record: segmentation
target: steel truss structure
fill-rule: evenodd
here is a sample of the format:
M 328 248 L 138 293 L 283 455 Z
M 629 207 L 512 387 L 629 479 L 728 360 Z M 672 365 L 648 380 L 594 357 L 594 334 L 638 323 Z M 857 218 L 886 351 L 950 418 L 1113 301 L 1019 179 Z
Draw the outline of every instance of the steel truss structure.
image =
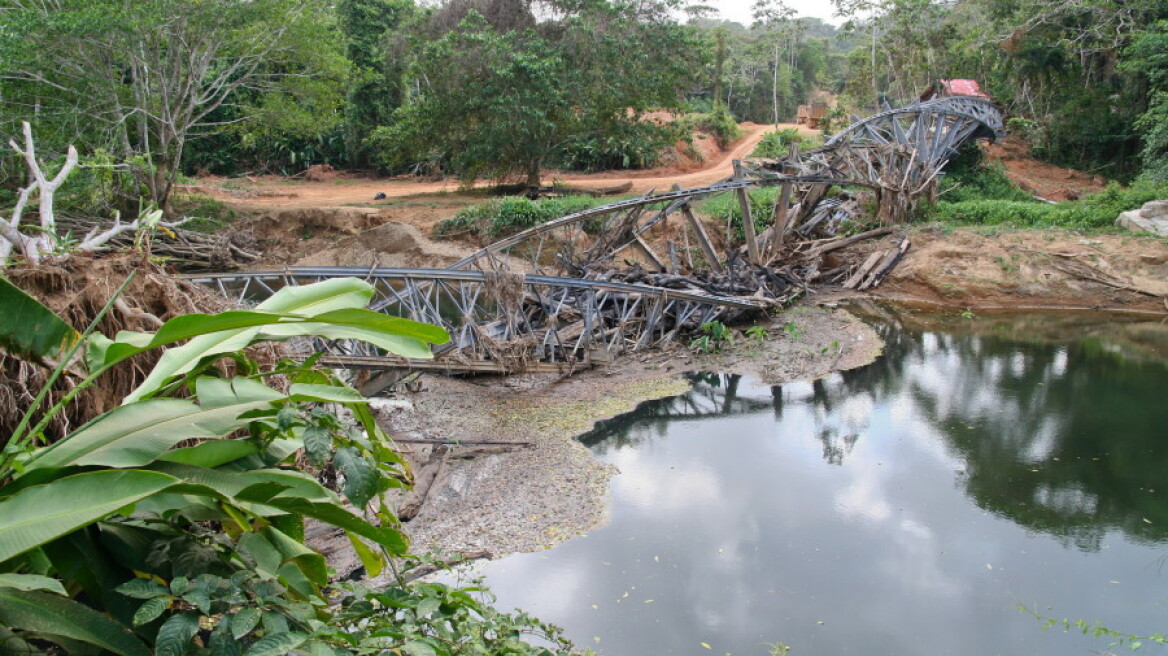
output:
M 326 351 L 325 363 L 350 369 L 396 370 L 402 367 L 507 373 L 546 369 L 567 372 L 611 359 L 624 351 L 653 347 L 715 319 L 723 320 L 768 306 L 762 298 L 736 298 L 595 279 L 616 260 L 630 258 L 640 267 L 661 272 L 678 270 L 677 254 L 656 252 L 645 238 L 648 231 L 680 215 L 687 238 L 692 235 L 701 256 L 689 259 L 688 268 L 720 274 L 739 260 L 756 267 L 767 265 L 785 239 L 829 226 L 848 213 L 840 199 L 826 198 L 831 186 L 859 186 L 875 189 L 881 204 L 893 209 L 925 191 L 965 140 L 1001 135 L 1002 117 L 989 100 L 957 96 L 887 110 L 854 123 L 818 148 L 802 153 L 795 149 L 785 159 L 737 161 L 733 179 L 705 187 L 654 194 L 589 209 L 541 224 L 494 243 L 444 269 L 365 269 L 334 267 L 299 267 L 276 271 L 193 275 L 186 278 L 210 286 L 243 305 L 260 301 L 279 288 L 347 276 L 362 278 L 376 286 L 373 310 L 445 327 L 453 341 L 435 351 L 435 362 L 406 361 L 373 351 L 366 344 L 316 341 L 303 347 Z M 691 210 L 695 202 L 723 194 L 735 194 L 743 215 L 744 244 L 721 254 Z M 749 188 L 779 186 L 768 229 L 755 235 Z M 367 390 L 392 381 L 391 374 L 366 376 Z
M 296 267 L 278 271 L 188 275 L 187 280 L 211 287 L 242 306 L 253 305 L 285 286 L 303 285 L 338 277 L 360 277 L 373 285 L 376 293 L 369 308 L 394 316 L 440 325 L 450 333 L 452 342 L 437 348 L 435 362 L 409 361 L 382 353 L 362 342 L 317 340 L 300 346 L 326 352 L 325 363 L 355 369 L 419 368 L 509 373 L 535 369 L 566 371 L 608 361 L 625 351 L 651 347 L 666 342 L 709 321 L 759 309 L 760 304 L 736 298 L 726 298 L 639 285 L 535 275 L 450 270 L 324 267 Z

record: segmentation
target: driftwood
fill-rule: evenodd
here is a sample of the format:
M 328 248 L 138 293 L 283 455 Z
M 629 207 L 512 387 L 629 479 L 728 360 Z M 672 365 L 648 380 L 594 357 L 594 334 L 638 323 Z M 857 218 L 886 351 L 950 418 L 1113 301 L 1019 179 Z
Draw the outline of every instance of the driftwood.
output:
M 556 179 L 551 186 L 532 187 L 525 184 L 501 184 L 493 187 L 492 192 L 501 195 L 514 195 L 523 194 L 533 199 L 541 197 L 552 197 L 572 195 L 585 195 L 595 197 L 624 194 L 630 191 L 633 183 L 631 181 L 617 185 L 593 188 L 589 187 L 578 187 L 566 184 Z
M 1055 268 L 1070 276 L 1094 282 L 1123 291 L 1129 291 L 1149 296 L 1155 298 L 1161 298 L 1165 296 L 1135 286 L 1100 269 L 1077 259 L 1081 254 L 1071 253 L 1042 253 L 1035 251 L 1027 251 L 1031 253 L 1056 256 L 1051 261 L 1051 265 Z M 1164 303 L 1168 308 L 1168 297 Z
M 149 249 L 151 255 L 163 259 L 177 270 L 184 273 L 233 270 L 258 260 L 260 255 L 256 240 L 249 233 L 236 231 L 221 235 L 214 235 L 177 228 L 158 229 L 151 239 Z M 62 217 L 58 221 L 59 228 L 81 235 L 96 228 L 96 223 L 75 217 Z M 124 232 L 111 238 L 104 246 L 110 249 L 126 249 L 134 246 L 135 235 L 130 232 Z
M 399 578 L 404 584 L 436 572 L 450 568 L 463 563 L 481 559 L 493 559 L 493 554 L 485 549 L 480 551 L 457 552 L 449 557 L 435 562 L 425 563 L 401 573 Z
M 441 445 L 434 448 L 428 460 L 419 468 L 415 470 L 413 488 L 398 507 L 397 513 L 399 520 L 406 522 L 417 516 L 426 501 L 433 486 L 444 471 L 450 450 L 449 446 Z
M 550 188 L 541 188 L 541 192 L 545 193 L 545 195 L 587 195 L 595 197 L 624 194 L 629 192 L 632 188 L 633 183 L 630 181 L 620 184 L 603 187 L 592 188 L 578 187 L 566 184 L 559 180 L 555 180 Z M 545 189 L 550 191 L 544 192 Z
M 407 438 L 392 436 L 393 441 L 397 443 L 410 444 L 457 446 L 507 446 L 522 447 L 533 446 L 533 442 L 519 440 L 515 441 L 503 440 L 468 440 L 433 438 Z

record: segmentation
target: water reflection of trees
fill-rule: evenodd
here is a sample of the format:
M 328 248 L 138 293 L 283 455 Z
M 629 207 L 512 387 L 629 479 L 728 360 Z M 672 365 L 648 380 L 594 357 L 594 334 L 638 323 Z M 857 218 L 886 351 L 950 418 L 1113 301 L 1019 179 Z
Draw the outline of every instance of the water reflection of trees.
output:
M 878 328 L 886 340 L 886 356 L 867 368 L 841 374 L 831 394 L 842 399 L 857 394 L 873 394 L 880 403 L 901 403 L 936 430 L 954 454 L 966 462 L 960 483 L 979 506 L 1034 530 L 1055 535 L 1085 550 L 1097 550 L 1107 529 L 1119 529 L 1137 541 L 1168 541 L 1168 484 L 1163 475 L 1168 455 L 1164 442 L 1168 411 L 1163 395 L 1168 368 L 1154 360 L 1133 361 L 1119 355 L 1109 340 L 1099 338 L 1097 325 L 1077 339 L 1067 335 L 1063 344 L 1018 341 L 1014 336 L 913 333 L 887 323 Z
M 951 453 L 965 463 L 956 481 L 979 506 L 1032 530 L 1051 534 L 1083 550 L 1097 550 L 1107 530 L 1118 529 L 1137 541 L 1168 541 L 1168 480 L 1163 480 L 1168 450 L 1164 442 L 1168 405 L 1163 398 L 1168 369 L 1162 361 L 1121 357 L 1096 326 L 1065 336 L 1061 344 L 1045 338 L 1019 342 L 1016 326 L 994 328 L 991 334 L 920 332 L 904 328 L 898 321 L 885 321 L 874 326 L 885 342 L 885 356 L 865 368 L 836 374 L 824 380 L 770 388 L 770 399 L 745 397 L 738 392 L 743 379 L 733 375 L 695 374 L 689 394 L 644 403 L 634 412 L 600 424 L 582 440 L 598 451 L 636 445 L 665 434 L 669 423 L 770 411 L 780 421 L 785 405 L 800 403 L 811 412 L 814 437 L 822 443 L 825 462 L 839 466 L 867 431 L 873 408 L 897 406 L 895 422 L 921 422 L 941 437 Z

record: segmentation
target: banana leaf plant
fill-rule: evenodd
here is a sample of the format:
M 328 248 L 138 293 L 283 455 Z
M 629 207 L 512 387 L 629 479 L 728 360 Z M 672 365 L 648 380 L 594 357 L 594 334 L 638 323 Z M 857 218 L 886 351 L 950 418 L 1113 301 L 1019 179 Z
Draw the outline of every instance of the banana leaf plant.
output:
M 74 390 L 33 423 L 36 408 L 30 408 L 0 455 L 0 652 L 140 655 L 204 653 L 227 654 L 350 653 L 315 636 L 330 603 L 325 592 L 330 576 L 323 556 L 304 545 L 304 518 L 313 518 L 346 533 L 368 573 L 377 574 L 390 558 L 405 554 L 409 544 L 381 493 L 410 482 L 408 471 L 358 393 L 313 363 L 282 362 L 265 372 L 243 350 L 259 342 L 307 336 L 364 340 L 392 354 L 429 358 L 430 346 L 449 339 L 441 328 L 364 310 L 374 291 L 364 282 L 349 278 L 281 290 L 254 310 L 176 317 L 153 333 L 123 332 L 113 337 L 77 332 L 36 301 L 0 277 L 0 306 L 19 309 L 18 321 L 0 318 L 0 345 L 15 356 L 61 370 L 82 368 L 84 376 Z M 145 350 L 167 348 L 144 382 L 115 407 L 48 446 L 37 446 L 48 420 L 113 366 Z M 291 465 L 296 453 L 303 451 L 314 466 L 337 472 L 339 493 Z M 224 357 L 232 360 L 239 375 L 224 377 L 214 365 Z M 285 393 L 264 383 L 275 373 L 291 381 Z M 347 423 L 330 409 L 341 407 L 356 421 Z

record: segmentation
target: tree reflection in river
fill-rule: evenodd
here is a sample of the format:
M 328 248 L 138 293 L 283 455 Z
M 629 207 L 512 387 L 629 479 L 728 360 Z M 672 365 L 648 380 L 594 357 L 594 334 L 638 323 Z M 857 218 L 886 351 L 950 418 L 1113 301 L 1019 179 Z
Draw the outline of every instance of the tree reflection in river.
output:
M 1050 318 L 952 322 L 943 333 L 917 314 L 886 314 L 875 326 L 886 343 L 885 355 L 867 367 L 833 375 L 823 380 L 770 388 L 771 399 L 739 395 L 740 376 L 692 373 L 693 391 L 680 396 L 647 402 L 632 413 L 601 423 L 581 440 L 601 453 L 665 435 L 667 423 L 770 411 L 781 420 L 785 402 L 797 399 L 814 407 L 814 438 L 821 443 L 825 462 L 840 466 L 868 430 L 872 407 L 891 404 L 900 422 L 924 422 L 940 436 L 947 451 L 965 465 L 955 473 L 955 481 L 980 507 L 1035 531 L 1047 533 L 1086 552 L 1098 550 L 1106 532 L 1117 528 L 1136 541 L 1161 542 L 1168 540 L 1168 482 L 1163 481 L 1168 403 L 1155 401 L 1167 365 L 1158 353 L 1168 341 L 1168 329 L 1147 323 L 1099 322 L 1072 316 L 1060 323 Z M 1132 359 L 1132 344 L 1152 344 L 1151 356 Z M 657 429 L 645 431 L 646 422 L 654 423 Z
M 1073 326 L 1044 317 L 979 322 L 957 317 L 949 324 L 897 314 L 885 318 L 886 355 L 867 368 L 773 388 L 733 376 L 695 375 L 692 393 L 642 406 L 639 412 L 602 425 L 586 439 L 620 473 L 611 482 L 612 510 L 608 524 L 544 552 L 516 555 L 484 565 L 487 581 L 505 608 L 520 607 L 564 626 L 572 638 L 608 654 L 763 654 L 767 643 L 782 641 L 798 654 L 895 654 L 908 656 L 1084 653 L 1106 647 L 1106 639 L 1043 631 L 1040 623 L 1016 610 L 1019 603 L 1059 617 L 1095 619 L 1120 630 L 1147 633 L 1162 629 L 1168 569 L 1161 568 L 1167 522 L 1157 481 L 1167 462 L 1167 359 L 1142 350 L 1128 335 L 1142 331 L 1164 346 L 1164 328 L 1121 326 L 1114 316 L 1092 326 L 1076 319 Z

